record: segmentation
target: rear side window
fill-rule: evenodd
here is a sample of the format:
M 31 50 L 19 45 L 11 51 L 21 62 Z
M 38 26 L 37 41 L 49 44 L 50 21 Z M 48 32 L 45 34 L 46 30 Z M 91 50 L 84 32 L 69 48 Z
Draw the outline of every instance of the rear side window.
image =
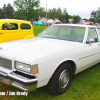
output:
M 2 30 L 18 30 L 18 25 L 14 23 L 6 23 L 2 25 Z
M 28 24 L 21 24 L 20 28 L 23 30 L 27 29 L 31 29 L 31 26 Z
M 87 41 L 90 39 L 94 39 L 94 42 L 98 42 L 98 37 L 97 32 L 95 28 L 89 28 L 88 35 L 88 40 Z

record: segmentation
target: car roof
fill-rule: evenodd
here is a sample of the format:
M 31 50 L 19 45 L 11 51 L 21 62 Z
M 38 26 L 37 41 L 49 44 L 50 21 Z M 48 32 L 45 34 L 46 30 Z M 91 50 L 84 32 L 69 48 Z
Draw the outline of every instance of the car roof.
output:
M 93 28 L 97 28 L 95 27 L 100 28 L 100 26 L 87 25 L 81 24 L 54 24 L 51 26 L 67 26 L 72 27 L 70 26 L 75 27 L 82 27 L 87 28 L 85 27 Z
M 1 24 L 3 22 L 9 22 L 7 21 L 11 22 L 22 23 L 22 22 L 29 23 L 31 23 L 25 20 L 13 19 L 0 19 Z

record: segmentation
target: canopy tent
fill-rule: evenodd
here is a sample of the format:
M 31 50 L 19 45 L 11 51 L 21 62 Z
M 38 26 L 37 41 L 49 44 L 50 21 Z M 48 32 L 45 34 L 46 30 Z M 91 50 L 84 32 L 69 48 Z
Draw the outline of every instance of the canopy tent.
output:
M 57 19 L 57 20 L 54 21 L 56 22 L 61 22 L 61 21 Z
M 81 20 L 77 23 L 81 24 L 85 23 Z
M 61 21 L 57 19 L 56 21 L 55 19 L 55 24 L 62 24 L 62 22 Z
M 51 19 L 46 22 L 52 24 L 55 23 L 53 22 L 55 21 Z

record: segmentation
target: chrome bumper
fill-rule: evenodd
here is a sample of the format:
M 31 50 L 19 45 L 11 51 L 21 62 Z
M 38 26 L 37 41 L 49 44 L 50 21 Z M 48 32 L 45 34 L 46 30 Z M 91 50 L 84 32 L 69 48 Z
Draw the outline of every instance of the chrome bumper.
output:
M 11 85 L 24 91 L 34 91 L 36 89 L 37 85 L 37 78 L 35 77 L 30 76 L 23 74 L 13 72 L 8 74 L 4 73 L 5 72 L 0 72 L 0 81 L 8 85 Z M 27 76 L 29 77 L 26 77 Z

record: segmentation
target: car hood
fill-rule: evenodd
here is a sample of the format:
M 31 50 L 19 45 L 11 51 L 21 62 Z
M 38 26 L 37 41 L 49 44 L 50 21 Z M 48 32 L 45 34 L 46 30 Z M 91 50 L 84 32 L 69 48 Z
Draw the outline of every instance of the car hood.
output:
M 68 41 L 62 40 L 53 39 L 43 38 L 35 38 L 33 39 L 27 39 L 14 41 L 2 43 L 0 45 L 0 49 L 1 47 L 0 51 L 0 55 L 3 55 L 1 54 L 6 53 L 8 55 L 9 53 L 9 57 L 11 55 L 16 56 L 21 55 L 29 57 L 33 57 L 36 58 L 41 56 L 46 55 L 59 50 L 61 49 L 70 47 L 75 46 L 80 44 L 81 43 Z

